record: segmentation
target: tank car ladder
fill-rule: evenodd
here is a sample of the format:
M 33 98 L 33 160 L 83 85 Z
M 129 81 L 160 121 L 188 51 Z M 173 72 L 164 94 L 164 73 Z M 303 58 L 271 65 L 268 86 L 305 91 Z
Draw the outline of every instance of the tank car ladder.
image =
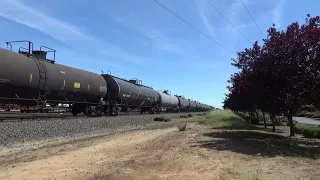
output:
M 40 109 L 45 109 L 46 107 L 46 103 L 47 85 L 47 71 L 46 66 L 43 61 L 37 58 L 33 57 L 32 57 L 36 64 L 37 64 L 39 72 L 39 95 L 37 100 L 36 101 L 37 103 L 40 107 Z

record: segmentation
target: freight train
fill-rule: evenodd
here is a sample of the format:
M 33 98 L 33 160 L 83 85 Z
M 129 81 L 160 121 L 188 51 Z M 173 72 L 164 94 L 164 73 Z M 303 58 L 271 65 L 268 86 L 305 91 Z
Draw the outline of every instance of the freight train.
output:
M 32 41 L 12 41 L 7 43 L 7 49 L 0 48 L 0 101 L 4 103 L 14 103 L 23 106 L 30 106 L 37 107 L 42 112 L 47 111 L 46 104 L 53 106 L 61 103 L 66 104 L 70 104 L 70 110 L 74 116 L 79 113 L 83 113 L 89 116 L 94 114 L 99 115 L 103 114 L 117 115 L 119 111 L 129 111 L 137 109 L 142 113 L 147 112 L 152 114 L 162 112 L 160 111 L 173 112 L 208 111 L 214 109 L 214 107 L 184 97 L 180 95 L 172 95 L 169 90 L 161 91 L 157 91 L 152 88 L 142 84 L 142 80 L 134 79 L 128 80 L 111 75 L 111 72 L 99 74 L 59 64 L 55 62 L 55 50 L 45 46 L 41 46 L 39 50 L 34 50 Z M 12 43 L 27 43 L 27 48 L 20 47 L 16 53 L 12 49 Z M 49 52 L 54 54 L 52 61 L 46 57 Z

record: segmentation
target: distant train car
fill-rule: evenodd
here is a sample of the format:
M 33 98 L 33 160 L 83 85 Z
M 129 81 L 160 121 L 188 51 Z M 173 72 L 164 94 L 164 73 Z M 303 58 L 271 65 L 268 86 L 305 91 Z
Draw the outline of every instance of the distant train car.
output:
M 195 111 L 200 111 L 201 107 L 201 106 L 200 102 L 196 101 L 195 100 L 196 106 Z
M 159 99 L 159 95 L 157 91 L 149 87 L 143 85 L 137 80 L 127 80 L 107 74 L 103 74 L 102 76 L 108 84 L 108 96 L 114 105 L 118 105 L 121 109 L 121 111 L 126 111 L 129 109 L 140 108 L 141 112 L 147 112 L 153 113 L 158 112 L 159 114 L 160 109 L 157 109 L 157 103 Z
M 179 95 L 175 96 L 178 98 L 179 102 L 179 110 L 185 112 L 189 112 L 190 110 L 190 101 L 183 96 L 177 96 Z
M 159 95 L 159 106 L 162 108 L 166 109 L 167 112 L 174 112 L 179 111 L 178 107 L 179 103 L 179 101 L 177 97 L 173 95 L 170 94 L 168 90 L 166 90 L 162 92 L 160 91 L 158 91 Z
M 196 103 L 196 102 L 191 99 L 187 99 L 189 100 L 190 107 L 189 108 L 190 111 L 196 111 L 197 104 Z

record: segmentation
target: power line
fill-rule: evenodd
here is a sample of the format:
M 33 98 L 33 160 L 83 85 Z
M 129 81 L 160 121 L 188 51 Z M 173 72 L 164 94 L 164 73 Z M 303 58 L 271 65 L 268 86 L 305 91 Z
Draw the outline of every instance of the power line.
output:
M 262 35 L 264 38 L 264 35 L 260 28 L 256 22 L 253 18 L 251 14 L 244 3 L 242 2 L 244 1 L 240 0 L 244 7 L 248 13 L 252 20 L 255 24 Z
M 240 31 L 224 16 L 209 0 L 205 0 L 221 15 L 234 29 L 236 29 L 247 41 L 251 44 L 253 43 Z
M 155 0 L 153 0 L 156 4 L 160 6 L 175 16 L 188 25 L 203 35 L 209 39 L 217 44 L 221 47 L 225 49 L 226 50 L 231 53 L 231 51 L 230 51 L 225 47 L 215 40 L 206 34 L 204 33 L 200 30 L 185 20 L 178 15 L 173 12 L 166 7 Z

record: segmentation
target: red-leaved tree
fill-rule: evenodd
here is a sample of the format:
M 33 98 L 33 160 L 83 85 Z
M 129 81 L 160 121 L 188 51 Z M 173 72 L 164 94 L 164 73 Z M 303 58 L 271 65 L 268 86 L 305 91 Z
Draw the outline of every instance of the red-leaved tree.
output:
M 232 60 L 232 65 L 238 68 L 241 71 L 232 76 L 229 82 L 232 85 L 228 87 L 230 93 L 226 95 L 224 106 L 233 110 L 239 111 L 254 112 L 260 111 L 264 113 L 268 113 L 273 117 L 282 113 L 286 115 L 288 119 L 290 127 L 290 136 L 294 136 L 294 126 L 292 118 L 295 112 L 301 108 L 304 104 L 310 103 L 319 104 L 320 96 L 320 48 L 320 20 L 319 16 L 311 17 L 307 14 L 306 23 L 299 27 L 298 22 L 294 22 L 287 27 L 286 30 L 280 31 L 276 29 L 274 25 L 268 29 L 268 37 L 263 40 L 263 45 L 259 47 L 258 42 L 254 43 L 252 48 L 246 48 L 244 51 L 237 53 L 237 58 Z

